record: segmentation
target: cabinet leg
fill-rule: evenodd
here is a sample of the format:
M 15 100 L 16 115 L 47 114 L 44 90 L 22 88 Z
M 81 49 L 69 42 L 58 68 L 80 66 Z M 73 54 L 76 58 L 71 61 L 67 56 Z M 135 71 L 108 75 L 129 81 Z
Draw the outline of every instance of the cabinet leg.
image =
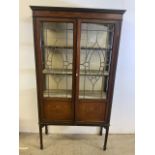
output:
M 107 146 L 107 142 L 109 131 L 109 127 L 110 126 L 106 127 L 106 130 L 104 143 L 103 150 L 106 150 Z
M 45 134 L 48 135 L 48 127 L 49 126 L 45 125 Z
M 101 125 L 100 130 L 100 134 L 102 137 L 102 132 L 103 128 Z
M 40 149 L 42 150 L 43 149 L 43 145 L 42 132 L 42 125 L 39 125 L 39 130 L 40 142 Z

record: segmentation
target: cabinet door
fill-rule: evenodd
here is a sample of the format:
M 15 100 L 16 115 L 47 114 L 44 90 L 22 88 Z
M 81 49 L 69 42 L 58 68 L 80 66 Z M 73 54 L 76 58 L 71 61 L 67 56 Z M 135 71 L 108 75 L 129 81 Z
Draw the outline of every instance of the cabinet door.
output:
M 76 105 L 76 121 L 83 122 L 104 122 L 105 120 L 107 102 L 108 84 L 110 70 L 110 66 L 112 50 L 114 31 L 114 24 L 109 23 L 105 22 L 106 23 L 100 22 L 91 22 L 81 21 L 79 25 L 80 25 L 80 37 L 79 64 L 79 90 L 78 101 Z
M 41 22 L 41 35 L 42 69 L 43 84 L 42 99 L 43 97 L 42 110 L 43 120 L 48 122 L 53 121 L 73 121 L 74 117 L 73 92 L 74 87 L 73 82 L 74 65 L 73 61 L 74 53 L 74 36 L 75 32 L 74 31 L 75 21 L 73 21 L 61 19 L 46 19 L 48 20 L 43 19 Z

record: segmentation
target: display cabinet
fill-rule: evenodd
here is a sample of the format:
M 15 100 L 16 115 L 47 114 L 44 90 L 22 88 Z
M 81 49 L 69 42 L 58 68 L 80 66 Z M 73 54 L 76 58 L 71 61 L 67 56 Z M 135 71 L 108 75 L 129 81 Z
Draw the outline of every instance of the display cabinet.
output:
M 37 81 L 38 109 L 40 140 L 40 148 L 43 149 L 42 128 L 45 127 L 45 133 L 48 134 L 48 125 L 65 125 L 88 126 L 100 126 L 100 135 L 102 135 L 102 128 L 106 129 L 104 144 L 104 151 L 106 148 L 110 122 L 110 117 L 112 105 L 112 101 L 116 68 L 122 19 L 122 15 L 126 11 L 122 10 L 89 9 L 79 8 L 70 8 L 48 7 L 31 6 L 33 13 L 34 42 L 35 46 L 36 77 Z

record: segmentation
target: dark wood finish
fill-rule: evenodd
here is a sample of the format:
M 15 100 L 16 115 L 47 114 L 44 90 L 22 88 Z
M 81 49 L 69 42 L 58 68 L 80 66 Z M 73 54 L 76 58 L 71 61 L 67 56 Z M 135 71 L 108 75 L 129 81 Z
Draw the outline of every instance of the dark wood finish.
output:
M 88 19 L 86 18 L 91 19 L 97 19 L 112 20 L 121 20 L 122 18 L 123 17 L 119 14 L 111 14 L 105 13 L 107 14 L 93 13 L 89 13 L 73 12 L 73 13 L 62 11 L 59 12 L 55 11 L 50 12 L 48 11 L 43 11 L 45 12 L 39 11 L 35 11 L 33 15 L 33 16 L 38 17 L 55 17 L 59 18 L 63 17 L 68 18 L 79 18 Z
M 77 29 L 78 31 L 77 24 L 77 19 L 76 22 L 74 24 L 74 39 L 73 37 L 74 41 L 73 43 L 74 45 L 73 51 L 74 49 L 73 56 L 73 72 L 72 70 L 73 74 L 72 81 L 73 81 L 72 92 L 73 90 L 72 95 L 72 101 L 74 108 L 73 112 L 74 114 L 74 119 L 75 121 L 75 116 L 76 118 L 75 113 L 75 108 L 76 104 L 75 104 L 77 99 L 76 96 L 77 98 L 76 92 L 77 94 L 77 81 L 76 77 L 77 69 L 76 71 L 77 67 L 77 58 L 76 60 L 77 56 Z
M 100 133 L 99 133 L 101 137 L 102 135 L 103 127 L 101 125 L 100 129 Z
M 117 62 L 119 45 L 120 37 L 121 26 L 123 14 L 125 10 L 98 9 L 72 8 L 48 7 L 30 6 L 33 11 L 33 24 L 34 34 L 35 56 L 36 75 L 37 83 L 37 89 L 38 111 L 39 128 L 40 142 L 40 149 L 43 149 L 42 128 L 45 127 L 45 134 L 48 134 L 48 125 L 59 125 L 94 126 L 100 126 L 100 135 L 102 135 L 102 130 L 104 127 L 106 131 L 104 144 L 103 149 L 106 150 L 109 128 L 111 112 L 114 86 L 115 77 Z M 82 22 L 93 23 L 111 23 L 115 25 L 114 40 L 113 42 L 112 53 L 110 68 L 107 97 L 105 100 L 91 99 L 79 99 L 79 90 L 80 56 L 80 46 L 81 24 Z M 68 22 L 73 23 L 74 30 L 73 35 L 73 56 L 72 79 L 72 95 L 71 99 L 57 98 L 43 98 L 43 91 L 45 86 L 43 82 L 45 78 L 43 73 L 42 56 L 42 50 L 41 43 L 42 36 L 41 31 L 43 22 Z
M 79 122 L 104 122 L 105 120 L 105 114 L 106 106 L 106 102 L 93 101 L 83 100 L 79 100 L 78 104 L 76 105 L 77 107 L 76 113 L 77 117 L 76 121 Z
M 121 20 L 122 18 L 122 14 L 126 11 L 124 10 L 118 10 L 100 9 L 96 9 L 74 8 L 69 8 L 51 7 L 39 7 L 31 6 L 31 8 L 33 11 L 33 16 L 40 17 L 58 17 L 75 18 L 85 18 L 98 19 L 96 18 L 108 19 Z
M 45 134 L 48 135 L 48 127 L 49 126 L 45 125 Z
M 79 81 L 80 67 L 79 68 L 80 60 L 80 39 L 81 31 L 81 27 L 79 19 L 78 19 L 76 24 L 77 28 L 76 33 L 76 74 L 78 75 L 77 78 L 75 74 L 76 83 L 76 87 L 75 102 L 75 123 L 77 119 L 77 110 L 78 110 L 77 106 L 79 101 L 78 102 L 79 94 Z
M 106 130 L 104 143 L 103 150 L 106 150 L 107 144 L 108 135 L 109 131 L 109 126 L 108 126 L 105 128 Z
M 39 126 L 39 130 L 40 142 L 40 149 L 43 149 L 43 144 L 42 131 L 42 127 L 44 126 L 40 125 Z
M 118 54 L 119 46 L 120 36 L 121 26 L 121 22 L 119 22 L 115 24 L 114 42 L 113 44 L 112 55 L 110 69 L 111 67 L 110 71 L 109 78 L 108 86 L 109 84 L 108 95 L 108 104 L 109 104 L 107 108 L 106 113 L 107 119 L 106 117 L 107 123 L 110 122 L 111 111 L 112 107 L 113 94 L 114 88 L 115 79 L 116 71 L 117 64 Z
M 65 100 L 61 100 L 59 101 L 55 100 L 51 99 L 53 100 L 44 100 L 43 105 L 43 120 L 44 122 L 49 121 L 73 121 L 74 110 L 73 110 L 71 105 L 71 101 L 69 102 L 64 99 Z
M 99 122 L 101 121 L 97 122 L 82 122 L 84 123 L 80 122 L 81 123 L 77 122 L 63 121 L 46 121 L 48 122 L 43 122 L 39 124 L 46 125 L 52 125 L 67 126 L 90 126 L 88 127 L 95 126 L 99 126 L 100 128 L 101 124 L 104 128 L 105 127 L 110 125 L 102 122 L 104 121 Z
M 39 28 L 40 26 L 40 22 L 39 24 L 36 18 L 33 18 L 33 23 L 34 37 L 35 53 L 35 63 L 36 73 L 37 89 L 37 93 L 38 109 L 38 115 L 39 125 L 41 122 L 42 112 L 41 108 L 42 110 L 42 104 L 41 104 L 43 99 L 42 96 L 42 80 L 43 82 L 41 71 L 42 73 L 42 66 L 41 61 L 42 63 L 41 56 L 41 51 L 39 46 L 40 40 L 40 32 Z M 40 129 L 39 131 L 41 131 Z
M 109 9 L 103 9 L 95 8 L 97 9 L 93 8 L 77 8 L 73 7 L 75 8 L 69 7 L 57 7 L 41 6 L 30 6 L 30 8 L 34 11 L 58 11 L 58 12 L 62 11 L 71 12 L 71 13 L 76 12 L 83 12 L 81 13 L 86 12 L 86 13 L 89 12 L 93 12 L 104 13 L 108 13 L 121 14 L 125 14 L 123 13 L 127 10 L 123 10 Z

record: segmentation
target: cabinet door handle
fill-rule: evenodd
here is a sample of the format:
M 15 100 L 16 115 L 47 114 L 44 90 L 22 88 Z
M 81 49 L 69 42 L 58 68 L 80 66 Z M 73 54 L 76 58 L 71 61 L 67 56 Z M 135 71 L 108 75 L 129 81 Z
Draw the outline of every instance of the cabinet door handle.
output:
M 78 77 L 78 73 L 76 73 L 76 77 Z

